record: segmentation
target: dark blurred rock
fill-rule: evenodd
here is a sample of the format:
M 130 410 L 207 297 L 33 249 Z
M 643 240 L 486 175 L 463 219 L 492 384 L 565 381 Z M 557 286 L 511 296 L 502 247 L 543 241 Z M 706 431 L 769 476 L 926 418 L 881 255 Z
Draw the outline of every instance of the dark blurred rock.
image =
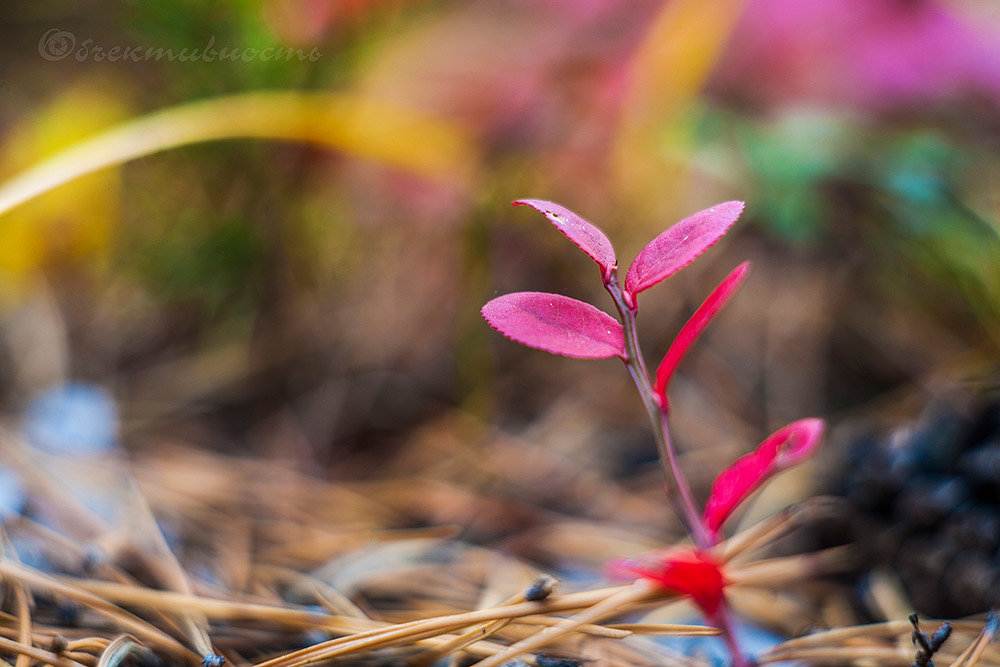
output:
M 839 473 L 828 490 L 845 498 L 852 507 L 847 529 L 850 539 L 860 546 L 871 569 L 884 566 L 897 574 L 916 611 L 926 616 L 952 618 L 985 611 L 1000 600 L 1000 418 L 1000 398 L 995 395 L 966 400 L 962 408 L 952 404 L 928 408 L 926 416 L 912 424 L 900 426 L 883 438 L 870 432 L 853 436 L 839 455 Z

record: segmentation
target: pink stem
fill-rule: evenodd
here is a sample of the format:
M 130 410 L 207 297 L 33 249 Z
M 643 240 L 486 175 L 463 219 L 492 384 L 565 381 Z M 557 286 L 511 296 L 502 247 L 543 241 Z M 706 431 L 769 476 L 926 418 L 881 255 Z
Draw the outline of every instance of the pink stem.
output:
M 636 322 L 636 310 L 627 305 L 617 277 L 617 272 L 614 268 L 605 278 L 604 283 L 617 308 L 623 328 L 626 355 L 625 365 L 637 388 L 650 420 L 661 462 L 664 468 L 666 494 L 676 513 L 683 523 L 694 544 L 702 550 L 716 545 L 718 539 L 706 529 L 694 501 L 687 479 L 679 465 L 670 434 L 665 405 L 661 408 L 656 400 L 638 340 Z M 750 667 L 753 663 L 743 654 L 733 631 L 732 614 L 724 598 L 721 607 L 710 620 L 722 630 L 721 636 L 730 654 L 732 667 Z
M 731 658 L 731 667 L 750 667 L 755 663 L 745 655 L 740 647 L 733 630 L 734 626 L 732 613 L 724 598 L 721 605 L 715 614 L 709 619 L 711 624 L 716 625 L 722 631 L 721 636 L 726 646 Z
M 712 546 L 712 542 L 703 524 L 694 502 L 686 476 L 678 465 L 666 420 L 656 400 L 638 340 L 636 322 L 636 311 L 626 304 L 616 271 L 612 271 L 604 283 L 614 302 L 622 322 L 626 355 L 625 365 L 637 388 L 650 420 L 659 455 L 665 474 L 665 487 L 668 499 L 697 547 L 706 548 Z

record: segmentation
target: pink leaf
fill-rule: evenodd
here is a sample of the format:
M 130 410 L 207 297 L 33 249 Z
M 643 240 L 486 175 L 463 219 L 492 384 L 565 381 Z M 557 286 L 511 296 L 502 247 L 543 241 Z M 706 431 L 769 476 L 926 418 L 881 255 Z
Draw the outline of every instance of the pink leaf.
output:
M 670 378 L 678 365 L 694 342 L 741 285 L 750 269 L 750 262 L 744 262 L 733 270 L 715 289 L 684 325 L 666 353 L 656 372 L 654 395 L 662 409 L 666 409 L 667 403 L 666 391 Z
M 739 200 L 722 203 L 694 214 L 675 224 L 659 235 L 640 252 L 629 268 L 624 285 L 625 302 L 634 310 L 636 306 L 635 298 L 638 293 L 659 283 L 687 265 L 716 242 L 738 218 L 745 205 Z
M 625 357 L 622 325 L 609 315 L 590 304 L 557 294 L 534 292 L 520 292 L 505 295 L 491 300 L 482 309 L 482 314 L 492 327 L 513 340 L 537 349 L 576 358 L 595 358 Z
M 603 278 L 607 280 L 617 265 L 615 253 L 610 241 L 603 231 L 577 214 L 562 206 L 549 201 L 532 199 L 526 199 L 513 202 L 514 206 L 521 205 L 531 206 L 542 213 L 568 238 L 596 262 L 601 268 Z
M 708 552 L 687 548 L 674 548 L 661 553 L 636 559 L 614 559 L 607 565 L 611 574 L 618 577 L 637 576 L 653 581 L 666 589 L 689 595 L 711 617 L 717 612 L 723 599 L 726 580 L 719 563 Z
M 819 444 L 824 428 L 824 422 L 820 419 L 810 418 L 794 422 L 778 430 L 763 441 L 755 451 L 740 458 L 720 473 L 713 483 L 702 518 L 703 524 L 710 533 L 717 535 L 719 529 L 735 509 L 752 493 L 772 476 L 798 464 L 810 456 Z

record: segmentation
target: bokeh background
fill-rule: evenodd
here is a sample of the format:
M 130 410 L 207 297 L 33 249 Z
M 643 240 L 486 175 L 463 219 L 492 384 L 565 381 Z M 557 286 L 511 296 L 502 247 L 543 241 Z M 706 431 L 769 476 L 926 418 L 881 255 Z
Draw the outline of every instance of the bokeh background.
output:
M 136 460 L 211 470 L 205 452 L 287 468 L 373 495 L 392 512 L 392 528 L 455 524 L 463 540 L 502 548 L 546 564 L 578 558 L 587 565 L 678 533 L 662 499 L 660 471 L 639 403 L 617 361 L 566 360 L 519 347 L 491 331 L 478 314 L 483 302 L 518 289 L 560 292 L 612 309 L 594 266 L 536 213 L 509 203 L 527 197 L 556 200 L 601 226 L 614 241 L 622 264 L 672 222 L 722 200 L 745 199 L 747 211 L 726 238 L 696 263 L 643 297 L 639 327 L 651 365 L 710 288 L 741 260 L 754 261 L 751 279 L 682 366 L 673 397 L 675 435 L 700 497 L 721 466 L 791 419 L 819 415 L 833 422 L 906 419 L 935 388 L 991 378 L 1000 345 L 1000 11 L 992 0 L 222 0 L 6 2 L 0 22 L 0 183 L 81 141 L 166 108 L 260 92 L 256 137 L 189 142 L 90 174 L 0 214 L 0 408 L 10 433 L 49 432 L 62 443 L 115 443 Z M 209 105 L 204 113 L 220 137 L 248 115 Z M 789 499 L 809 495 L 817 478 L 807 473 L 781 490 Z M 283 124 L 298 113 L 309 126 L 290 141 Z M 329 545 L 312 556 L 316 563 L 350 547 Z M 184 128 L 165 121 L 167 139 Z

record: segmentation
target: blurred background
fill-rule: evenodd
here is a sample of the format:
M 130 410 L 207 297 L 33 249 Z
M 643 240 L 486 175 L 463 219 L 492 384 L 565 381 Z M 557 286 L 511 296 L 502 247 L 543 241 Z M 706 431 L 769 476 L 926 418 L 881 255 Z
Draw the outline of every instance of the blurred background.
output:
M 526 197 L 556 200 L 602 227 L 616 244 L 622 271 L 645 243 L 676 220 L 722 200 L 746 200 L 746 213 L 725 239 L 692 266 L 642 297 L 639 327 L 649 364 L 656 364 L 679 327 L 716 283 L 744 258 L 755 264 L 747 284 L 683 364 L 672 397 L 675 435 L 701 498 L 720 467 L 790 420 L 819 415 L 834 423 L 908 420 L 937 388 L 991 384 L 1000 341 L 1000 6 L 990 0 L 221 0 L 6 2 L 0 23 L 0 183 L 80 142 L 164 110 L 204 101 L 190 116 L 168 116 L 124 142 L 139 158 L 93 172 L 0 212 L 0 406 L 8 434 L 54 450 L 127 452 L 158 515 L 169 515 L 179 498 L 151 487 L 220 495 L 232 459 L 279 467 L 348 487 L 384 509 L 352 519 L 394 529 L 454 524 L 462 538 L 547 564 L 578 560 L 587 567 L 679 534 L 662 498 L 661 475 L 641 407 L 617 361 L 572 361 L 516 346 L 489 329 L 478 312 L 489 298 L 517 289 L 562 292 L 612 311 L 595 267 L 536 213 L 509 203 Z M 796 500 L 822 485 L 807 473 L 778 492 Z M 355 547 L 331 541 L 302 558 L 316 565 Z M 14 513 L 43 511 L 22 473 L 26 494 L 10 500 Z M 290 539 L 260 528 L 258 547 Z M 225 102 L 257 92 L 249 109 Z M 110 160 L 111 148 L 98 144 L 91 155 Z M 240 494 L 262 491 L 253 474 Z

